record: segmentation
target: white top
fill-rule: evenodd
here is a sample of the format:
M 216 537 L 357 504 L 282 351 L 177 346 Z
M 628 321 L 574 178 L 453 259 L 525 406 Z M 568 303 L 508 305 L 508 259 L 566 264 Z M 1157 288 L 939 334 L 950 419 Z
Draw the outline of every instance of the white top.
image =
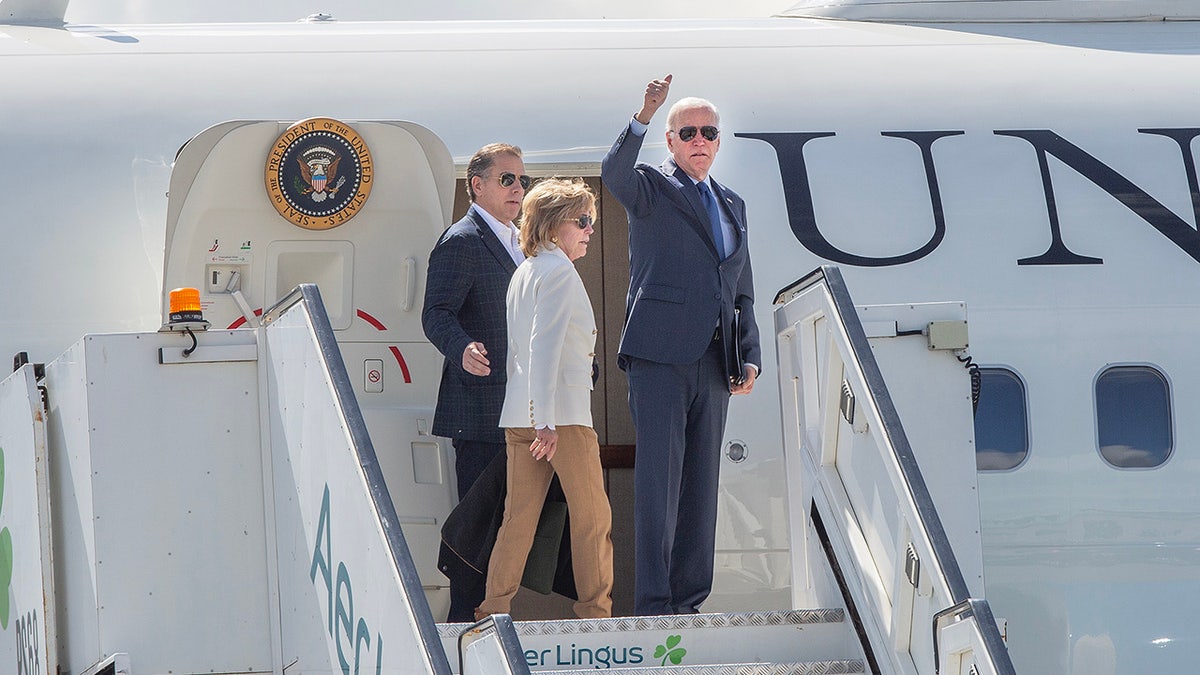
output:
M 567 255 L 555 247 L 542 249 L 519 266 L 510 283 L 507 296 L 508 357 L 506 394 L 498 425 L 505 428 L 536 428 L 575 425 L 592 426 L 591 404 L 592 372 L 597 330 L 591 304 L 581 278 Z

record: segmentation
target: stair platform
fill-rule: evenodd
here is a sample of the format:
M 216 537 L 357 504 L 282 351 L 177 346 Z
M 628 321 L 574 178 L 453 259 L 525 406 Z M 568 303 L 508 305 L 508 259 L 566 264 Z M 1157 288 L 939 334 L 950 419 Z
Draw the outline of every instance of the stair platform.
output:
M 628 675 L 857 675 L 866 673 L 864 660 L 858 659 L 853 660 L 779 663 L 773 664 L 750 663 L 744 664 L 660 666 L 621 668 L 618 672 Z M 541 671 L 551 672 L 555 675 L 595 675 L 596 668 L 589 669 Z
M 864 662 L 858 641 L 841 608 L 777 611 L 527 621 L 513 621 L 530 670 L 561 673 L 594 672 L 598 669 L 618 669 L 630 673 L 720 674 L 773 675 L 777 673 L 864 673 Z M 457 669 L 457 639 L 470 623 L 439 624 L 438 630 L 453 667 Z

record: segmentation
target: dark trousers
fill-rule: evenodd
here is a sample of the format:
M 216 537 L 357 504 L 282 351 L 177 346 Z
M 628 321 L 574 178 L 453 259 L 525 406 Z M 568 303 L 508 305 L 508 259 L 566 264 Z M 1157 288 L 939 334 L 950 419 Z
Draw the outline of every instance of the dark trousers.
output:
M 459 499 L 463 498 L 494 457 L 505 454 L 506 443 L 502 442 L 495 443 L 475 441 L 463 439 L 453 439 L 452 444 L 455 450 L 455 464 Z M 451 603 L 447 620 L 451 622 L 474 622 L 474 610 L 484 601 L 486 588 L 486 578 L 481 575 L 477 577 L 467 576 L 453 580 L 450 586 Z
M 626 368 L 629 385 L 629 400 L 636 433 L 635 490 L 635 614 L 643 615 L 695 613 L 712 589 L 720 450 L 729 402 L 728 382 L 720 342 L 714 341 L 698 362 L 687 364 L 665 364 L 629 357 Z

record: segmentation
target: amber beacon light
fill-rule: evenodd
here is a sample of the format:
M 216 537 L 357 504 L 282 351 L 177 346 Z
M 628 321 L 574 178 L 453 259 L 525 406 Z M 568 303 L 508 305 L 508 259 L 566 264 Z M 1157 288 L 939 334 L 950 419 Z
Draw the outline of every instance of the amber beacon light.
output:
M 198 288 L 178 288 L 171 291 L 169 295 L 169 320 L 171 324 L 183 322 L 197 322 L 204 321 L 200 303 L 200 294 Z
M 192 345 L 188 348 L 183 350 L 182 355 L 186 358 L 192 354 L 199 345 L 194 331 L 206 331 L 210 325 L 203 317 L 200 300 L 200 294 L 198 288 L 176 288 L 169 293 L 169 310 L 168 321 L 159 331 L 186 333 L 191 339 Z

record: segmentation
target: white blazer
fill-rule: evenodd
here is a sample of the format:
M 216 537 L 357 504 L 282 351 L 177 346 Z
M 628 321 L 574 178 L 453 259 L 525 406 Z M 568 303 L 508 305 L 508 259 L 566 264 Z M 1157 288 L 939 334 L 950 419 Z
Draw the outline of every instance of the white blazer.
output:
M 592 370 L 597 330 L 590 301 L 582 281 L 572 262 L 559 248 L 544 248 L 521 264 L 511 279 L 507 294 L 508 353 L 506 394 L 498 425 L 505 428 L 575 425 L 592 426 L 591 404 Z

